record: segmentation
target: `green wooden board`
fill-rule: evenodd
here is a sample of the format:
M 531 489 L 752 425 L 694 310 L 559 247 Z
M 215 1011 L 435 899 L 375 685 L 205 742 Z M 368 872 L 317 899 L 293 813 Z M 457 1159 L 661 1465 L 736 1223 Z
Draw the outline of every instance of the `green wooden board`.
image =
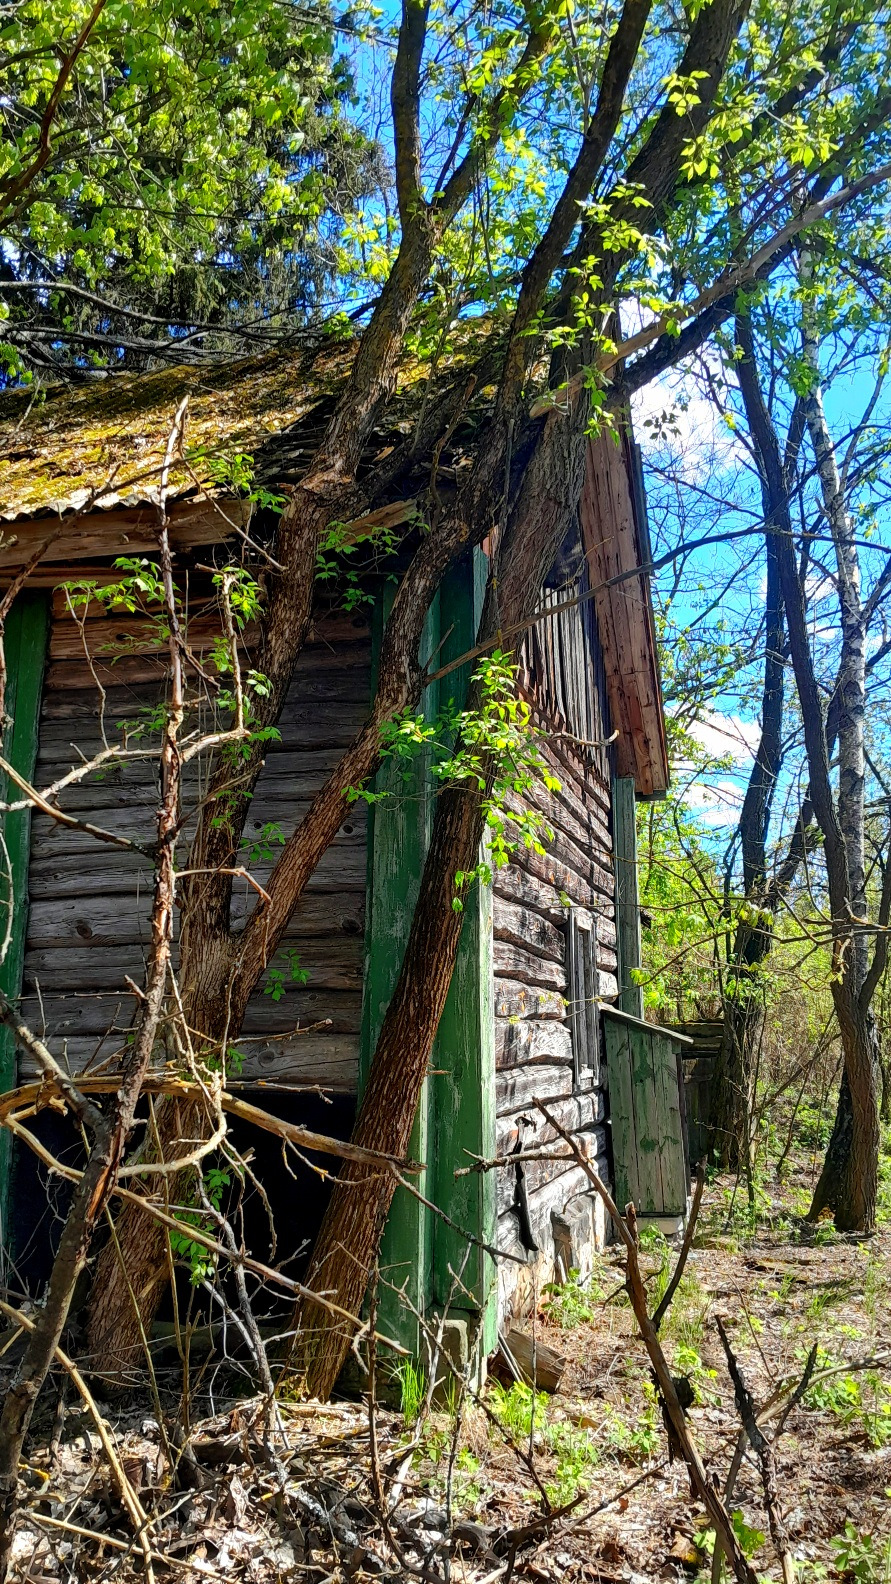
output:
M 688 1188 L 686 1156 L 680 1100 L 676 1048 L 679 1041 L 669 1032 L 605 1008 L 603 1020 L 609 1090 L 609 1113 L 612 1137 L 615 1198 L 620 1209 L 632 1201 L 641 1216 L 673 1218 L 686 1214 Z
M 493 1172 L 455 1177 L 456 1168 L 468 1165 L 473 1157 L 492 1156 L 495 1146 L 495 1081 L 491 887 L 475 884 L 465 902 L 465 916 L 453 980 L 440 1024 L 434 1053 L 436 1133 L 432 1198 L 460 1228 L 485 1241 L 494 1242 L 496 1218 L 496 1186 Z M 433 1217 L 432 1299 L 436 1306 L 467 1317 L 470 1332 L 477 1337 L 486 1355 L 497 1343 L 496 1274 L 492 1257 L 468 1243 L 439 1217 Z M 442 636 L 441 665 L 467 651 L 474 643 L 485 590 L 486 561 L 477 551 L 472 568 L 462 562 L 448 578 L 442 590 L 442 612 L 448 613 L 449 631 Z M 465 666 L 440 682 L 440 707 L 452 698 L 460 708 L 465 704 L 470 668 Z
M 491 899 L 487 888 L 475 885 L 467 901 L 454 978 L 441 1022 L 411 1144 L 411 1153 L 426 1166 L 416 1186 L 461 1228 L 488 1242 L 495 1238 L 495 1184 L 490 1173 L 456 1178 L 454 1169 L 476 1155 L 494 1154 L 494 1026 L 491 955 Z M 429 776 L 429 759 L 416 759 L 408 783 L 392 765 L 382 767 L 374 787 L 391 795 L 370 808 L 365 975 L 359 1086 L 364 1080 L 384 1013 L 395 985 L 410 927 L 431 829 L 437 783 Z M 422 1314 L 445 1305 L 462 1316 L 487 1353 L 495 1346 L 495 1273 L 491 1259 L 475 1247 L 465 1263 L 466 1240 L 404 1189 L 397 1189 L 381 1245 L 379 1265 L 387 1280 L 405 1289 Z M 485 559 L 478 555 L 472 568 L 469 559 L 451 573 L 431 611 L 425 631 L 424 650 L 444 664 L 472 647 L 485 583 Z M 417 1323 L 395 1293 L 382 1286 L 379 1295 L 379 1327 L 423 1359 L 422 1339 Z M 426 690 L 422 709 L 429 720 L 449 697 L 463 705 L 468 679 L 466 667 Z M 376 614 L 375 663 L 386 611 L 382 603 Z M 463 1269 L 459 1289 L 449 1272 Z
M 33 777 L 37 753 L 40 710 L 49 621 L 49 600 L 46 594 L 28 591 L 16 599 L 6 621 L 4 647 L 7 672 L 5 711 L 12 722 L 5 735 L 5 758 L 29 782 Z M 21 991 L 27 923 L 31 809 L 0 816 L 8 863 L 4 859 L 0 881 L 0 938 L 7 934 L 10 905 L 13 911 L 6 955 L 0 967 L 0 991 L 13 1000 Z M 0 1129 L 0 1242 L 4 1248 L 12 1247 L 7 1228 L 11 1161 L 10 1134 Z M 4 1027 L 0 1028 L 0 1092 L 13 1088 L 16 1081 L 16 1052 L 12 1033 Z M 21 794 L 0 775 L 0 795 L 4 801 L 16 801 Z
M 410 929 L 430 832 L 431 817 L 426 756 L 419 755 L 407 770 L 391 761 L 380 767 L 373 790 L 389 794 L 370 808 L 365 970 L 359 1081 L 363 1085 L 383 1019 L 398 976 Z M 432 1229 L 428 1210 L 412 1195 L 397 1187 L 380 1248 L 379 1267 L 384 1281 L 404 1289 L 413 1306 L 422 1313 L 429 1307 Z M 417 1355 L 422 1341 L 416 1320 L 394 1291 L 382 1282 L 378 1296 L 379 1328 Z M 426 1081 L 410 1144 L 412 1158 L 429 1162 L 432 1128 L 430 1083 Z M 393 595 L 390 589 L 375 612 L 373 682 L 376 686 L 377 657 L 384 624 Z M 439 629 L 437 600 L 428 613 L 422 659 L 436 650 Z M 429 1165 L 415 1180 L 420 1193 L 429 1198 L 432 1173 Z M 436 715 L 436 690 L 428 689 L 421 706 L 428 719 Z

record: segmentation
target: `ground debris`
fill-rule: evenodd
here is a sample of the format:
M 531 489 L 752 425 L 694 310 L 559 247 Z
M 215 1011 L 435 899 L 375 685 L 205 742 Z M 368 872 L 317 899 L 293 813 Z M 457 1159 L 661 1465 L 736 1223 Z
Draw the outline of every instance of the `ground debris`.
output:
M 156 1584 L 213 1580 L 241 1584 L 359 1584 L 370 1579 L 425 1584 L 615 1584 L 710 1579 L 711 1541 L 703 1509 L 691 1499 L 685 1466 L 670 1463 L 658 1400 L 622 1287 L 622 1259 L 610 1248 L 590 1275 L 541 1293 L 523 1326 L 567 1361 L 556 1396 L 535 1393 L 525 1382 L 490 1381 L 480 1400 L 473 1391 L 447 1406 L 399 1413 L 392 1406 L 282 1399 L 266 1427 L 261 1398 L 242 1399 L 194 1421 L 187 1437 L 173 1434 L 174 1407 L 162 1425 L 149 1399 L 102 1408 L 123 1466 L 146 1513 Z M 711 1477 L 724 1482 L 741 1430 L 715 1319 L 720 1315 L 758 1410 L 800 1377 L 807 1354 L 818 1343 L 815 1373 L 774 1448 L 779 1505 L 801 1582 L 849 1577 L 877 1582 L 891 1576 L 891 1237 L 886 1229 L 862 1243 L 809 1232 L 780 1211 L 753 1230 L 735 1230 L 729 1190 L 715 1196 L 660 1334 L 674 1374 L 690 1383 L 689 1425 Z M 15 1544 L 15 1584 L 133 1584 L 145 1578 L 144 1562 L 89 1417 L 69 1409 L 58 1442 L 35 1435 L 21 1474 L 22 1509 Z M 757 1466 L 743 1455 L 732 1501 L 734 1518 L 760 1579 L 779 1579 Z M 675 1254 L 656 1240 L 641 1254 L 655 1302 Z

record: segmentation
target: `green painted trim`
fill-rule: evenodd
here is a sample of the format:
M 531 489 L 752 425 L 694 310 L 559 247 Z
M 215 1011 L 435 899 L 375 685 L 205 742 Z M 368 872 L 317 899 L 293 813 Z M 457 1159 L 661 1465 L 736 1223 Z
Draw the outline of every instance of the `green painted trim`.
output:
M 491 1158 L 495 1151 L 495 1070 L 491 887 L 476 883 L 468 896 L 454 976 L 440 1023 L 434 1055 L 436 1132 L 432 1198 L 462 1230 L 493 1244 L 497 1224 L 494 1173 L 476 1173 L 456 1178 L 455 1169 L 478 1157 Z M 485 1357 L 497 1344 L 497 1274 L 493 1258 L 472 1244 L 468 1258 L 466 1240 L 439 1218 L 433 1217 L 433 1302 L 468 1321 L 471 1341 Z M 439 651 L 442 665 L 473 647 L 485 592 L 487 565 L 484 555 L 476 551 L 471 579 L 469 563 L 463 560 L 447 578 L 442 590 L 442 608 L 451 625 Z M 460 708 L 465 705 L 470 674 L 468 665 L 442 680 L 441 706 L 450 696 Z
M 366 901 L 366 945 L 359 1075 L 360 1092 L 364 1085 L 382 1021 L 394 989 L 407 943 L 430 833 L 431 805 L 426 755 L 415 759 L 407 776 L 392 763 L 381 766 L 373 789 L 390 795 L 370 808 L 368 877 Z M 430 1306 L 432 1228 L 429 1211 L 404 1189 L 397 1188 L 381 1243 L 378 1266 L 387 1281 L 405 1289 L 411 1301 L 423 1314 Z M 396 1294 L 382 1284 L 378 1294 L 379 1328 L 418 1356 L 422 1351 L 418 1324 Z M 413 1158 L 427 1163 L 432 1143 L 430 1080 L 426 1081 L 409 1149 Z M 383 628 L 393 598 L 389 587 L 375 608 L 372 677 L 376 687 L 378 655 Z M 439 634 L 439 604 L 435 601 L 427 618 L 421 659 L 435 652 Z M 436 689 L 431 687 L 424 696 L 423 711 L 429 720 L 436 714 Z M 431 1171 L 429 1166 L 415 1180 L 420 1193 L 430 1197 Z
M 486 1242 L 494 1242 L 496 1219 L 495 1181 L 491 1173 L 455 1178 L 455 1168 L 475 1155 L 492 1156 L 495 1144 L 494 1003 L 492 973 L 492 916 L 490 887 L 475 885 L 468 898 L 455 972 L 440 1025 L 412 1139 L 411 1154 L 427 1164 L 416 1186 L 460 1227 Z M 374 788 L 392 796 L 370 807 L 365 970 L 359 1083 L 361 1089 L 403 957 L 432 826 L 436 790 L 426 757 L 416 760 L 408 784 L 392 765 L 381 767 Z M 406 1287 L 414 1305 L 424 1314 L 448 1305 L 451 1316 L 466 1321 L 471 1345 L 483 1356 L 496 1346 L 497 1276 L 492 1259 L 473 1245 L 457 1291 L 449 1269 L 461 1271 L 467 1245 L 460 1235 L 403 1189 L 397 1189 L 381 1245 L 379 1265 L 389 1281 Z M 448 576 L 427 620 L 423 648 L 445 665 L 474 643 L 486 585 L 487 563 L 478 551 L 472 564 L 468 556 Z M 379 1326 L 423 1360 L 424 1352 L 419 1326 L 393 1292 L 382 1286 L 378 1296 Z M 464 707 L 471 668 L 465 667 L 427 690 L 422 706 L 430 720 L 448 698 Z M 380 602 L 374 614 L 373 678 L 389 603 Z
M 5 758 L 29 782 L 34 776 L 38 745 L 40 712 L 50 614 L 49 596 L 28 590 L 17 598 L 7 618 L 3 640 L 7 671 L 5 711 L 11 723 L 4 737 Z M 6 956 L 0 968 L 0 990 L 12 1000 L 21 993 L 27 923 L 31 817 L 30 808 L 0 816 L 0 823 L 9 859 L 8 871 L 0 879 L 0 916 L 5 926 L 10 900 L 13 905 L 12 929 Z M 11 1139 L 7 1130 L 0 1130 L 0 1245 L 11 1245 L 6 1233 L 11 1171 Z M 15 1043 L 11 1032 L 0 1027 L 0 1093 L 15 1086 L 17 1071 Z M 0 798 L 15 802 L 19 790 L 8 785 L 6 777 L 0 776 Z
M 641 986 L 633 982 L 632 971 L 641 967 L 642 956 L 638 880 L 638 856 L 636 826 L 636 803 L 633 777 L 614 779 L 612 789 L 617 947 L 619 982 L 619 1005 L 622 1011 L 638 1018 L 643 1018 L 643 999 Z

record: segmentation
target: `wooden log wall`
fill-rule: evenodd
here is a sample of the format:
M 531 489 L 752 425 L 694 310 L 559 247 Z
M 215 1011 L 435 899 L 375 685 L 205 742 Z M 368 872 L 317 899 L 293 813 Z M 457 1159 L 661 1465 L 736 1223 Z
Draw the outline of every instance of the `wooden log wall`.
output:
M 109 847 L 36 814 L 31 827 L 30 904 L 24 967 L 24 1009 L 27 1020 L 65 1050 L 72 1071 L 112 1063 L 134 1014 L 125 976 L 142 981 L 151 885 L 151 865 L 139 855 Z M 344 808 L 344 823 L 290 920 L 284 947 L 295 949 L 309 977 L 305 985 L 292 984 L 283 957 L 284 993 L 278 1001 L 261 989 L 251 1002 L 244 1030 L 244 1080 L 313 1085 L 351 1095 L 356 1089 L 362 990 L 366 864 L 366 824 L 363 804 Z M 128 617 L 116 622 L 90 610 L 83 633 L 55 594 L 35 783 L 44 788 L 101 747 L 99 682 L 104 690 L 103 715 L 108 742 L 120 741 L 119 721 L 132 720 L 161 697 L 165 667 L 151 625 Z M 370 683 L 370 635 L 364 619 L 343 615 L 320 616 L 300 660 L 280 725 L 281 742 L 270 744 L 245 836 L 249 840 L 275 822 L 287 837 L 368 712 Z M 153 840 L 157 770 L 152 760 L 117 765 L 62 793 L 61 807 L 76 816 L 143 841 Z M 237 879 L 234 914 L 244 916 L 256 893 Z M 244 849 L 244 863 L 262 884 L 272 865 Z M 200 791 L 200 766 L 188 787 L 193 801 Z M 200 617 L 189 637 L 198 646 L 202 630 Z M 20 1062 L 20 1079 L 31 1076 L 27 1063 Z M 179 852 L 184 865 L 188 848 L 185 840 Z M 296 1031 L 321 1023 L 312 1033 Z
M 553 834 L 544 856 L 520 847 L 509 866 L 495 873 L 493 918 L 496 1031 L 496 1130 L 499 1155 L 550 1143 L 556 1137 L 533 1103 L 540 1097 L 607 1177 L 606 1097 L 590 1072 L 576 1076 L 567 995 L 567 920 L 572 906 L 590 914 L 596 923 L 598 994 L 612 1000 L 618 993 L 611 819 L 609 717 L 597 632 L 583 605 L 537 624 L 525 647 L 520 680 L 548 737 L 544 755 L 562 787 L 552 794 L 537 786 L 526 795 L 527 803 L 544 814 Z M 524 1247 L 517 1167 L 502 1167 L 498 1173 L 498 1245 L 526 1257 L 526 1267 L 504 1262 L 500 1276 L 500 1315 L 521 1315 L 555 1273 L 555 1232 L 569 1232 L 581 1269 L 606 1234 L 601 1212 L 591 1198 L 587 1179 L 579 1167 L 534 1161 L 523 1168 L 525 1198 L 535 1250 Z M 558 594 L 545 592 L 545 602 L 558 603 Z

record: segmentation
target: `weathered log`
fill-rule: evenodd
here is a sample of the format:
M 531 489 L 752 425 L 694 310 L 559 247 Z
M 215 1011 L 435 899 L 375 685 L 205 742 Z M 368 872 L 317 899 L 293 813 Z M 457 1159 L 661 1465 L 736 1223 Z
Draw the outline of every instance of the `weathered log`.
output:
M 500 1341 L 498 1353 L 489 1370 L 497 1379 L 507 1382 L 515 1381 L 517 1371 L 521 1380 L 535 1389 L 552 1394 L 557 1391 L 567 1364 L 567 1358 L 548 1345 L 513 1326 Z M 516 1371 L 511 1366 L 516 1365 Z

